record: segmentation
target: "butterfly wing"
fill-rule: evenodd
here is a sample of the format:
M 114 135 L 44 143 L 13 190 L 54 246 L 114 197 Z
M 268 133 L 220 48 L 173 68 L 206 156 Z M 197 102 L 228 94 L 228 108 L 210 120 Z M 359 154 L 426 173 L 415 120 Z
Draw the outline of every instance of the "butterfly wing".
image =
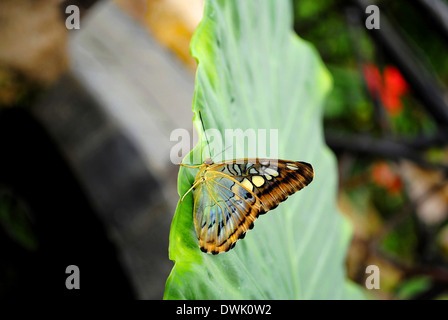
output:
M 195 227 L 199 242 L 202 251 L 215 254 L 230 250 L 239 238 L 243 237 L 244 233 L 251 228 L 260 208 L 260 204 L 256 197 L 234 181 L 222 175 L 217 175 L 201 184 L 194 192 L 195 203 L 194 206 Z M 196 196 L 195 192 L 199 192 L 201 196 Z
M 314 176 L 312 167 L 309 163 L 291 161 L 263 159 L 249 159 L 233 160 L 215 164 L 210 166 L 203 172 L 204 182 L 199 184 L 194 191 L 194 217 L 195 227 L 199 242 L 202 251 L 215 254 L 230 250 L 235 244 L 237 240 L 244 237 L 246 232 L 253 227 L 254 222 L 259 215 L 273 209 L 290 195 L 301 189 L 310 183 Z

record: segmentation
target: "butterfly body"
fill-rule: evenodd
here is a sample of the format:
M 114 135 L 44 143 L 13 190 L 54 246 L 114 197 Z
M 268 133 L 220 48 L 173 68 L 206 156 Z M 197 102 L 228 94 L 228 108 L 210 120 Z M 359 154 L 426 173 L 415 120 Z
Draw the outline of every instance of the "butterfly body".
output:
M 206 159 L 200 168 L 192 187 L 194 206 L 194 224 L 200 247 L 203 252 L 215 254 L 228 251 L 234 247 L 238 239 L 244 238 L 247 231 L 253 228 L 255 221 L 259 215 L 275 208 L 281 202 L 310 183 L 314 176 L 313 168 L 310 164 L 302 162 L 254 158 L 246 159 L 231 160 L 213 164 L 212 159 Z

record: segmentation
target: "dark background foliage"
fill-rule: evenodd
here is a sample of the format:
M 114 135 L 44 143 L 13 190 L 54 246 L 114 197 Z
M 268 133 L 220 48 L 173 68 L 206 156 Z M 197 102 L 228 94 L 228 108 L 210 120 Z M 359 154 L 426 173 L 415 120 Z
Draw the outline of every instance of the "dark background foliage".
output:
M 297 33 L 317 47 L 333 76 L 334 88 L 327 102 L 325 121 L 327 144 L 338 153 L 340 176 L 340 207 L 355 222 L 355 233 L 347 263 L 350 277 L 363 285 L 365 266 L 372 264 L 378 265 L 382 271 L 381 290 L 377 296 L 391 298 L 437 298 L 446 297 L 448 285 L 447 253 L 448 191 L 446 178 L 448 158 L 446 145 L 448 141 L 446 115 L 447 108 L 448 60 L 448 28 L 439 22 L 440 16 L 447 13 L 447 3 L 442 1 L 441 9 L 430 6 L 428 1 L 376 1 L 381 17 L 379 30 L 368 30 L 364 23 L 367 16 L 364 9 L 367 2 L 359 1 L 294 1 Z
M 339 206 L 354 225 L 354 236 L 347 259 L 348 276 L 364 287 L 366 265 L 378 265 L 381 271 L 381 289 L 370 291 L 376 299 L 440 299 L 448 297 L 448 151 L 446 147 L 448 140 L 448 58 L 447 0 L 381 1 L 294 0 L 295 32 L 315 46 L 333 77 L 333 89 L 326 103 L 324 122 L 327 144 L 337 153 L 339 174 Z M 157 203 L 157 207 L 168 217 L 164 223 L 159 223 L 159 215 L 149 215 L 153 226 L 140 233 L 155 235 L 149 239 L 132 239 L 119 244 L 110 240 L 111 230 L 92 204 L 92 196 L 82 183 L 73 161 L 65 155 L 45 124 L 39 123 L 29 112 L 47 92 L 57 84 L 61 75 L 70 71 L 68 40 L 76 31 L 69 33 L 64 24 L 66 4 L 80 5 L 83 19 L 91 14 L 100 1 L 67 1 L 57 4 L 53 1 L 5 0 L 0 2 L 0 23 L 4 36 L 0 38 L 0 269 L 0 297 L 45 294 L 52 297 L 64 292 L 65 268 L 75 257 L 84 273 L 86 285 L 90 278 L 96 285 L 84 287 L 83 296 L 104 295 L 130 297 L 162 297 L 164 282 L 172 266 L 168 260 L 167 242 L 170 218 L 174 210 Z M 171 58 L 174 54 L 186 69 L 194 71 L 195 63 L 189 55 L 189 40 L 199 19 L 191 19 L 184 1 L 117 1 L 123 10 L 129 12 L 133 21 L 149 28 L 148 38 L 156 38 L 167 50 L 163 54 Z M 365 7 L 375 3 L 380 9 L 380 30 L 367 30 Z M 145 283 L 145 278 L 136 277 L 137 271 L 161 279 L 150 295 L 138 290 L 135 283 Z M 152 186 L 153 176 L 161 178 L 152 189 L 161 190 L 160 183 L 176 183 L 176 176 L 158 172 L 147 179 Z M 129 88 L 149 88 L 125 78 L 119 84 L 131 84 Z M 127 254 L 128 261 L 137 261 L 135 269 L 126 267 L 122 257 Z M 133 33 L 135 49 L 145 40 Z M 102 52 L 99 59 L 105 63 L 114 59 Z M 115 34 L 113 21 L 103 31 Z M 166 96 L 180 96 L 179 86 Z M 74 86 L 70 83 L 57 87 L 63 91 Z M 100 150 L 107 164 L 112 156 Z M 121 61 L 111 69 L 129 66 Z M 112 172 L 126 172 L 120 164 Z M 130 184 L 140 191 L 143 182 Z M 192 99 L 188 98 L 182 107 L 189 108 Z M 166 82 L 174 85 L 178 74 Z M 77 124 L 85 124 L 87 118 L 81 117 Z M 148 269 L 153 260 L 156 268 Z M 184 118 L 190 124 L 192 115 Z M 108 168 L 101 163 L 96 168 Z M 84 96 L 85 88 L 78 95 Z

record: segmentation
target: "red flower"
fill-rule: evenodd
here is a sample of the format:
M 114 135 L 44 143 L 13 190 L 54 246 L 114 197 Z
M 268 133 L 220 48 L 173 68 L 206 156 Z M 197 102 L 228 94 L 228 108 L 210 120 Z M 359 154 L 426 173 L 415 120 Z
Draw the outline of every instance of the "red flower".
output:
M 392 194 L 398 194 L 402 189 L 402 181 L 399 175 L 392 171 L 388 164 L 384 162 L 378 162 L 373 165 L 372 170 L 372 179 L 376 184 L 385 188 Z
M 381 93 L 381 99 L 384 106 L 390 115 L 395 116 L 401 113 L 403 108 L 403 106 L 399 96 L 393 93 L 392 91 L 388 90 L 383 90 Z
M 396 67 L 392 66 L 387 66 L 384 70 L 384 89 L 389 91 L 392 94 L 397 96 L 401 96 L 405 94 L 408 90 L 408 86 L 405 80 L 402 76 L 400 72 Z
M 382 77 L 380 72 L 377 66 L 373 64 L 365 64 L 363 68 L 363 71 L 366 82 L 369 90 L 372 95 L 372 96 L 377 97 L 379 96 L 382 88 Z
M 408 92 L 408 85 L 398 69 L 393 66 L 386 66 L 383 73 L 383 78 L 377 66 L 372 64 L 365 64 L 363 70 L 365 79 L 370 92 L 375 97 L 379 97 L 388 113 L 394 116 L 402 112 L 403 106 L 401 100 L 402 96 Z

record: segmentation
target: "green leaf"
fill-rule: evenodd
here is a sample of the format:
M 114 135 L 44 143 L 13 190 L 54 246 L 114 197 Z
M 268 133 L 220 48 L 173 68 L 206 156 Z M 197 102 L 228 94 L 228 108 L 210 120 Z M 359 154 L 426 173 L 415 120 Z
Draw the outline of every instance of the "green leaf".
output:
M 417 277 L 409 279 L 403 282 L 400 286 L 397 291 L 396 296 L 399 299 L 411 299 L 415 296 L 429 289 L 431 285 L 431 280 L 429 277 L 423 276 L 421 277 Z
M 338 211 L 335 204 L 337 184 L 335 157 L 324 144 L 322 125 L 323 101 L 331 86 L 331 78 L 314 48 L 294 34 L 292 30 L 291 3 L 287 0 L 207 0 L 204 17 L 195 34 L 191 44 L 192 55 L 199 61 L 196 78 L 196 89 L 193 104 L 196 121 L 200 109 L 205 128 L 217 128 L 224 137 L 225 129 L 278 129 L 278 150 L 280 159 L 307 161 L 315 168 L 315 179 L 309 186 L 289 198 L 276 209 L 259 218 L 243 240 L 239 240 L 233 250 L 214 256 L 200 252 L 193 224 L 193 197 L 190 193 L 179 203 L 171 226 L 169 256 L 176 263 L 166 283 L 164 299 L 327 299 L 364 298 L 361 290 L 346 279 L 344 262 L 351 235 L 351 227 Z M 198 171 L 195 169 L 180 167 L 178 190 L 181 196 L 190 188 Z M 193 159 L 204 159 L 209 154 L 200 142 L 192 152 Z M 201 123 L 195 122 L 197 130 L 202 133 Z M 238 144 L 239 152 L 244 148 Z

